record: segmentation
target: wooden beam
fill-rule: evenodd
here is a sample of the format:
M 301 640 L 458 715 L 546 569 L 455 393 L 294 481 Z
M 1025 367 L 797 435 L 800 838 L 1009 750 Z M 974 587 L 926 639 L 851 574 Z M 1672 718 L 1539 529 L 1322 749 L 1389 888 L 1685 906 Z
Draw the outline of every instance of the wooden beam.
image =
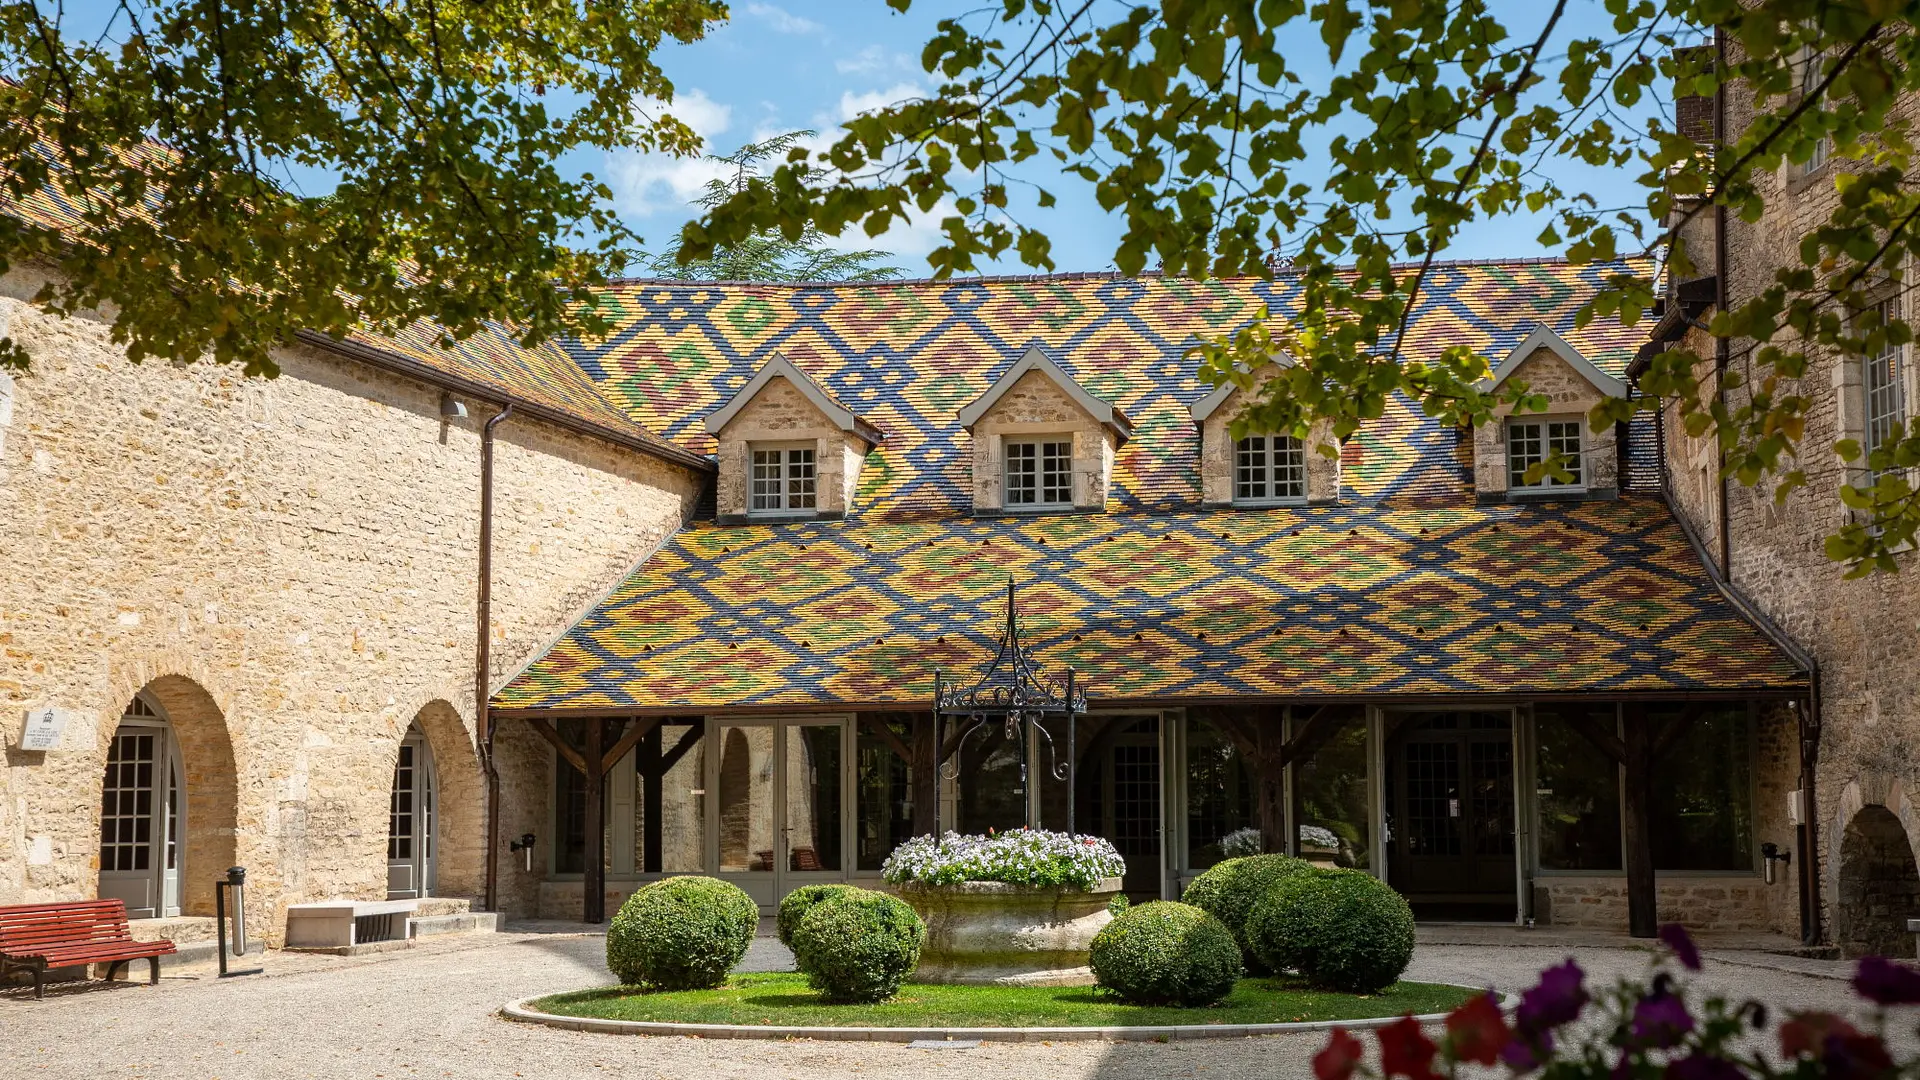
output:
M 609 774 L 622 758 L 629 752 L 650 732 L 660 725 L 661 719 L 657 717 L 645 717 L 629 722 L 625 731 L 611 749 L 607 750 L 602 760 L 602 775 Z
M 1279 764 L 1283 767 L 1310 756 L 1334 736 L 1341 726 L 1341 720 L 1346 718 L 1333 713 L 1331 706 L 1323 705 L 1305 718 L 1279 752 Z
M 944 762 L 956 753 L 965 736 L 974 729 L 974 725 L 970 722 L 956 725 L 955 730 L 950 733 L 943 746 L 936 762 L 936 767 Z
M 587 772 L 585 781 L 583 913 L 583 921 L 593 925 L 605 920 L 605 867 L 604 863 L 605 773 L 596 768 Z M 605 730 L 603 720 L 596 719 L 586 722 L 585 758 L 596 763 L 602 761 Z
M 860 713 L 859 718 L 860 722 L 884 742 L 896 754 L 905 762 L 911 763 L 914 758 L 912 752 L 907 745 L 879 715 L 868 713 Z
M 1652 759 L 1653 733 L 1649 728 L 1643 705 L 1631 704 L 1625 707 L 1624 780 L 1625 802 L 1623 814 L 1630 936 L 1649 940 L 1657 935 L 1657 885 L 1651 845 Z
M 1696 704 L 1689 706 L 1676 715 L 1668 719 L 1652 735 L 1651 755 L 1654 762 L 1662 761 L 1673 747 L 1704 711 L 1704 706 Z
M 663 777 L 690 751 L 698 744 L 704 733 L 704 723 L 695 723 L 683 732 L 673 748 L 662 756 L 658 765 L 659 775 Z
M 584 758 L 578 751 L 564 741 L 549 721 L 543 718 L 532 718 L 527 721 L 530 726 L 555 748 L 558 754 L 584 776 L 588 772 Z
M 1627 746 L 1615 732 L 1609 729 L 1614 725 L 1603 726 L 1595 720 L 1593 714 L 1583 711 L 1564 711 L 1557 714 L 1571 727 L 1617 766 L 1626 764 Z

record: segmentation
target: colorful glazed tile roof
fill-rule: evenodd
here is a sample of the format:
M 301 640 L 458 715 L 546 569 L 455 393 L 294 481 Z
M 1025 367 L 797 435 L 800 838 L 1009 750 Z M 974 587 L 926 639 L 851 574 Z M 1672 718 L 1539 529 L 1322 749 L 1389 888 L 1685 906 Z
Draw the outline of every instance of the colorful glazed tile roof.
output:
M 786 356 L 847 406 L 888 434 L 864 471 L 853 513 L 890 518 L 967 513 L 971 449 L 954 416 L 1035 342 L 1097 396 L 1118 406 L 1137 427 L 1114 464 L 1113 510 L 1173 510 L 1198 504 L 1197 437 L 1187 406 L 1210 391 L 1184 353 L 1191 341 L 1245 325 L 1263 303 L 1285 312 L 1297 290 L 1293 282 L 1244 279 L 1209 282 L 1090 275 L 1052 278 L 791 286 L 636 281 L 615 288 L 609 298 L 615 329 L 604 342 L 566 346 L 605 393 L 653 431 L 707 453 L 714 448 L 701 420 L 731 398 L 776 353 Z M 1612 322 L 1576 329 L 1574 314 L 1615 266 L 1572 267 L 1551 260 L 1439 265 L 1427 283 L 1408 336 L 1406 355 L 1422 359 L 1455 342 L 1481 349 L 1496 361 L 1543 321 L 1604 369 L 1620 375 L 1646 332 Z M 1363 502 L 1399 495 L 1456 498 L 1468 483 L 1459 432 L 1435 425 L 1401 403 L 1347 444 L 1346 495 Z
M 936 666 L 959 675 L 989 658 L 1006 580 L 1017 580 L 1030 641 L 1045 664 L 1076 666 L 1096 700 L 1777 689 L 1800 684 L 1798 669 L 1717 593 L 1664 503 L 1645 493 L 1608 503 L 1476 507 L 1464 439 L 1398 402 L 1345 446 L 1341 506 L 1261 511 L 1199 509 L 1197 435 L 1187 407 L 1207 392 L 1183 352 L 1193 337 L 1239 326 L 1264 302 L 1285 310 L 1288 284 L 1082 278 L 819 286 L 633 283 L 616 291 L 617 331 L 597 347 L 569 346 L 583 368 L 648 426 L 697 450 L 713 448 L 701 421 L 779 352 L 889 435 L 867 460 L 853 513 L 845 521 L 729 526 L 701 523 L 682 532 L 495 697 L 500 708 L 692 710 L 813 705 L 924 706 Z M 1117 452 L 1109 512 L 1030 518 L 969 517 L 970 446 L 954 415 L 1034 343 L 1136 422 L 1134 437 Z M 1535 262 L 1442 266 L 1408 338 L 1416 358 L 1461 341 L 1498 358 L 1543 320 L 1608 372 L 1623 372 L 1644 329 L 1572 326 L 1574 312 L 1606 271 Z M 1630 475 L 1644 475 L 1644 448 L 1629 446 Z
M 622 409 L 608 402 L 568 355 L 567 351 L 549 342 L 533 348 L 521 346 L 510 328 L 491 323 L 467 340 L 447 342 L 440 326 L 424 319 L 390 335 L 361 330 L 352 335 L 352 342 L 405 359 L 461 381 L 551 411 L 561 418 L 684 458 L 684 452 L 655 435 Z M 16 204 L 0 200 L 0 212 L 57 233 L 71 233 L 84 221 L 82 211 L 64 192 L 44 187 Z M 60 166 L 44 143 L 39 150 L 56 169 Z M 152 155 L 167 152 L 156 145 L 146 148 Z
M 1130 512 L 1019 518 L 694 527 L 685 530 L 494 698 L 500 708 L 619 707 L 693 710 L 830 703 L 922 707 L 931 699 L 933 671 L 972 673 L 992 655 L 1009 576 L 1017 582 L 1027 640 L 1046 667 L 1075 666 L 1095 703 L 1256 695 L 1291 697 L 1776 689 L 1801 684 L 1793 663 L 1721 599 L 1662 501 L 1634 495 L 1614 502 L 1481 507 L 1409 505 L 1256 511 Z

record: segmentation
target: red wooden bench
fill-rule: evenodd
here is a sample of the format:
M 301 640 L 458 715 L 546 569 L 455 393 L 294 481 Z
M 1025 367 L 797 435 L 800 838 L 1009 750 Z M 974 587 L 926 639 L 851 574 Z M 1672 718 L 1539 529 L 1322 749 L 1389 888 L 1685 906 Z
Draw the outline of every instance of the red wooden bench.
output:
M 111 982 L 120 966 L 144 957 L 150 963 L 150 983 L 158 983 L 159 957 L 176 952 L 172 941 L 136 941 L 132 937 L 123 901 L 115 899 L 0 907 L 0 978 L 15 970 L 32 973 L 35 998 L 41 1000 L 46 973 L 52 969 L 97 963 L 108 963 L 107 980 Z

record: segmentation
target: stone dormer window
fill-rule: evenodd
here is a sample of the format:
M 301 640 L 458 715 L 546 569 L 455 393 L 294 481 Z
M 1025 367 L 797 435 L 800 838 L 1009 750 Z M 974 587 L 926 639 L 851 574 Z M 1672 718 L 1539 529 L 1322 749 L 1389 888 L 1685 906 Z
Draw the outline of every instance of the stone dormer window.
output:
M 879 430 L 832 397 L 825 388 L 786 358 L 776 354 L 730 400 L 705 418 L 706 429 L 717 439 L 716 517 L 723 523 L 786 518 L 841 517 L 850 511 L 864 459 L 883 438 Z
M 1132 434 L 1132 421 L 1116 407 L 1091 393 L 1037 345 L 1028 349 L 985 393 L 959 411 L 958 420 L 973 437 L 973 483 L 975 512 L 985 514 L 1105 509 L 1115 453 Z
M 1201 472 L 1203 505 L 1255 508 L 1337 503 L 1340 484 L 1339 446 L 1326 425 L 1316 425 L 1305 441 L 1289 434 L 1249 432 L 1237 439 L 1232 436 L 1233 423 L 1244 412 L 1248 398 L 1275 372 L 1265 369 L 1247 375 L 1247 384 L 1227 383 L 1190 406 L 1190 412 L 1201 433 Z M 1278 364 L 1291 365 L 1291 358 L 1280 357 Z
M 1511 379 L 1525 383 L 1529 393 L 1547 398 L 1547 411 L 1514 414 L 1510 405 L 1495 408 L 1495 421 L 1474 431 L 1475 487 L 1481 501 L 1555 497 L 1612 498 L 1618 490 L 1618 449 L 1614 430 L 1590 431 L 1586 417 L 1591 409 L 1606 397 L 1623 398 L 1627 393 L 1626 383 L 1595 366 L 1551 329 L 1538 324 L 1481 383 L 1482 390 L 1496 390 Z M 1565 476 L 1543 472 L 1528 476 L 1549 459 L 1557 461 Z

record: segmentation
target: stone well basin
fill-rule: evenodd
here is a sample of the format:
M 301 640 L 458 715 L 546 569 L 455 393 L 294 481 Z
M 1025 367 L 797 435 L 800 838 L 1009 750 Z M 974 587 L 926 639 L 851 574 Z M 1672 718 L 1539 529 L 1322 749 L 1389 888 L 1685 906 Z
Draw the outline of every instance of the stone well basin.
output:
M 1027 985 L 1091 985 L 1094 980 L 1087 959 L 1093 937 L 1112 919 L 1106 905 L 1122 890 L 1120 877 L 1102 879 L 1092 891 L 1060 887 L 1035 887 L 993 882 L 969 882 L 938 886 L 909 883 L 898 886 L 899 895 L 923 918 L 928 932 L 914 980 L 936 983 Z

